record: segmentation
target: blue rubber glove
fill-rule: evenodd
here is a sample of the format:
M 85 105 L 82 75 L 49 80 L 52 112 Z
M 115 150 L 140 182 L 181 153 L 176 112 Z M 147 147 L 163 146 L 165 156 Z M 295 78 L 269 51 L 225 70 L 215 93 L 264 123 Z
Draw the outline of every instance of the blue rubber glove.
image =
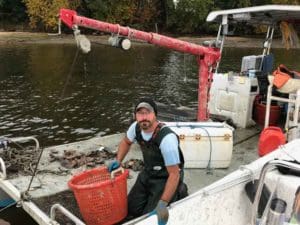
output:
M 114 170 L 119 168 L 120 167 L 120 163 L 116 160 L 115 160 L 111 162 L 110 162 L 108 166 L 108 171 L 111 172 Z
M 169 215 L 169 213 L 167 207 L 168 203 L 162 200 L 159 200 L 159 201 L 156 207 L 149 215 L 150 216 L 156 214 L 158 219 L 158 225 L 166 225 L 168 221 Z

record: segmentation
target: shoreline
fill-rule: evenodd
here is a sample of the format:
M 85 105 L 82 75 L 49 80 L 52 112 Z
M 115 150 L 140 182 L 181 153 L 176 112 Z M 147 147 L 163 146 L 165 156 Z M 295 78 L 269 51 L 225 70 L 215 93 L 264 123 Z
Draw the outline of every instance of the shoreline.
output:
M 5 32 L 1 31 L 0 34 L 0 45 L 6 45 L 29 44 L 74 44 L 75 40 L 73 34 L 62 34 L 58 35 L 53 33 L 53 34 L 42 33 L 26 32 Z M 224 47 L 254 48 L 262 48 L 263 44 L 264 38 L 247 37 L 227 36 L 224 43 Z M 215 39 L 215 36 L 197 37 L 192 37 L 178 37 L 179 40 L 187 41 L 193 43 L 197 44 L 201 44 L 207 40 L 211 40 Z M 99 44 L 108 45 L 108 39 L 110 35 L 86 35 L 89 40 L 94 43 Z M 280 39 L 274 39 L 272 43 L 272 48 L 286 48 Z M 141 41 L 133 40 L 133 45 L 139 44 L 140 45 L 149 45 L 148 43 Z M 298 49 L 299 47 L 295 48 Z

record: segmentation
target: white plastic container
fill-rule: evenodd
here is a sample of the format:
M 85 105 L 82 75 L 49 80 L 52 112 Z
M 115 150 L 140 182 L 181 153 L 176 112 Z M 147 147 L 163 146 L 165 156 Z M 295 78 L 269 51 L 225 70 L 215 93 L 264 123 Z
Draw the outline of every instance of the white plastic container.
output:
M 180 141 L 180 145 L 185 159 L 185 168 L 227 168 L 230 164 L 232 156 L 233 143 L 233 139 L 232 137 L 234 129 L 228 125 L 224 123 L 214 122 L 167 122 L 166 125 L 172 129 L 179 137 Z
M 256 78 L 249 78 L 249 77 L 233 75 L 231 76 L 227 74 L 214 74 L 213 81 L 210 92 L 210 100 L 208 104 L 209 112 L 216 115 L 222 115 L 232 119 L 232 120 L 236 126 L 244 128 L 251 125 L 255 124 L 252 118 L 253 105 L 255 97 L 259 92 L 258 83 Z

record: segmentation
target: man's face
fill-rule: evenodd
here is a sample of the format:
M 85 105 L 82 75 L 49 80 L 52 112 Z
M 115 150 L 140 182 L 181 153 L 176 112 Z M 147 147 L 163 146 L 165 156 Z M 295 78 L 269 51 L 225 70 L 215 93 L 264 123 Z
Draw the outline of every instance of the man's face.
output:
M 152 127 L 152 126 L 156 119 L 155 113 L 154 112 L 149 110 L 145 108 L 140 108 L 136 113 L 136 119 L 139 125 L 142 130 L 147 130 Z

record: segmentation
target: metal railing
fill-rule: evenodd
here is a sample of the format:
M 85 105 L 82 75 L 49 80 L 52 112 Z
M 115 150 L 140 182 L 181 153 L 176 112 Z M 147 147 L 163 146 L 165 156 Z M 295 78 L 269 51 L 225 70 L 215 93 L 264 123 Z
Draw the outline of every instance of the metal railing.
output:
M 288 161 L 280 160 L 273 160 L 268 162 L 264 165 L 260 174 L 258 186 L 253 204 L 252 211 L 252 216 L 251 223 L 252 225 L 256 225 L 257 214 L 259 202 L 262 192 L 264 182 L 267 172 L 278 167 L 278 166 L 281 167 L 288 168 L 293 170 L 300 171 L 300 164 L 294 163 Z
M 64 215 L 71 220 L 77 225 L 85 225 L 85 223 L 83 222 L 78 218 L 74 215 L 68 210 L 61 205 L 57 203 L 58 204 L 54 204 L 51 208 L 50 213 L 50 218 L 55 221 L 56 213 L 57 209 L 58 210 Z

